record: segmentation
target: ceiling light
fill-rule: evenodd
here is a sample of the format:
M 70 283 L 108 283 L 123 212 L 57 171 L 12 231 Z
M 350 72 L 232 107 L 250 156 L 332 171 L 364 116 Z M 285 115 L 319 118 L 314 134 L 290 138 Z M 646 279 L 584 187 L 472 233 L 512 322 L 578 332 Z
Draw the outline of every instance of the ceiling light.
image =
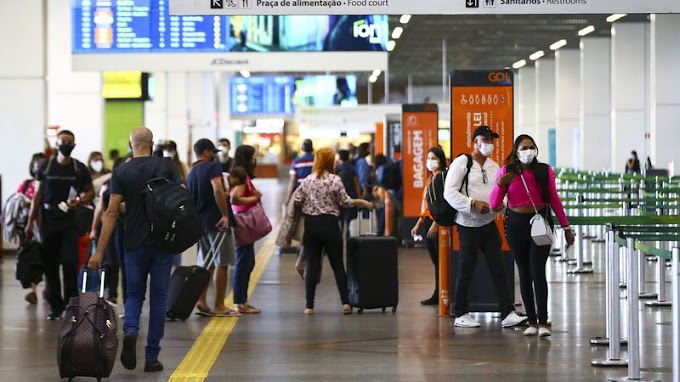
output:
M 400 19 L 400 21 L 402 24 L 406 24 L 410 21 L 411 17 L 411 15 L 402 15 Z
M 523 59 L 523 60 L 518 61 L 513 64 L 512 66 L 514 69 L 518 69 L 526 65 L 527 63 L 527 61 Z
M 544 51 L 540 50 L 541 51 L 538 51 L 529 56 L 530 59 L 532 60 L 536 60 L 544 56 L 545 55 Z
M 369 82 L 371 83 L 375 83 L 377 81 L 377 77 L 373 76 L 369 77 Z
M 248 78 L 252 75 L 251 74 L 248 70 L 244 70 L 240 71 L 241 76 L 247 78 Z
M 567 41 L 566 39 L 562 39 L 550 45 L 550 49 L 554 51 L 559 49 L 564 46 L 567 45 Z
M 376 77 L 380 76 L 380 75 L 382 71 L 379 69 L 375 69 L 372 73 L 372 77 Z
M 395 40 L 400 38 L 403 32 L 403 28 L 401 27 L 397 27 L 393 30 L 392 34 L 392 38 L 395 39 Z
M 606 18 L 606 21 L 612 23 L 627 15 L 628 14 L 612 14 Z
M 396 42 L 393 40 L 389 40 L 387 44 L 387 51 L 393 51 L 396 45 Z
M 590 25 L 578 31 L 578 35 L 582 37 L 587 35 L 595 31 L 595 27 L 592 25 Z

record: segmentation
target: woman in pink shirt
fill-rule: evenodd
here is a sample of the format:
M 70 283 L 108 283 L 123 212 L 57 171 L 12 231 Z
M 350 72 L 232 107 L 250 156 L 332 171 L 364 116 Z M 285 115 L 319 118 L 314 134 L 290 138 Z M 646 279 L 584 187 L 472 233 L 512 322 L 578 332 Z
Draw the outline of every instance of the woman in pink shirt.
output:
M 540 214 L 552 225 L 550 218 L 550 208 L 554 211 L 555 215 L 564 231 L 567 243 L 570 247 L 574 241 L 574 235 L 570 227 L 561 201 L 556 191 L 554 171 L 549 165 L 537 161 L 538 149 L 533 138 L 527 135 L 519 135 L 515 141 L 512 151 L 497 174 L 496 184 L 490 196 L 490 208 L 494 210 L 501 208 L 506 194 L 508 202 L 505 219 L 505 234 L 519 272 L 521 294 L 528 318 L 529 328 L 525 330 L 524 335 L 538 335 L 542 337 L 551 335 L 548 325 L 548 290 L 545 269 L 551 246 L 538 246 L 531 237 L 531 219 L 535 214 L 534 205 Z

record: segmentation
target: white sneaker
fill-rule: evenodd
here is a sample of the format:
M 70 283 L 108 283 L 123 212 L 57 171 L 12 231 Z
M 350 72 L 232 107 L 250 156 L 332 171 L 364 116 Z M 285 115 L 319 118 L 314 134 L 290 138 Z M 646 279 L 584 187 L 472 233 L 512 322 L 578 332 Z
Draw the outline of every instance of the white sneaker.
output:
M 481 324 L 470 316 L 468 313 L 464 315 L 456 318 L 454 322 L 454 326 L 458 327 L 467 328 L 472 328 L 481 327 Z
M 535 325 L 530 325 L 523 333 L 524 336 L 533 336 L 537 335 L 538 331 L 538 330 Z
M 527 320 L 527 317 L 522 317 L 518 315 L 513 311 L 514 312 L 512 312 L 506 316 L 506 318 L 502 320 L 502 328 L 506 328 L 518 325 L 523 322 Z
M 541 326 L 538 330 L 538 336 L 540 337 L 544 337 L 551 336 L 551 332 L 547 327 L 543 326 Z

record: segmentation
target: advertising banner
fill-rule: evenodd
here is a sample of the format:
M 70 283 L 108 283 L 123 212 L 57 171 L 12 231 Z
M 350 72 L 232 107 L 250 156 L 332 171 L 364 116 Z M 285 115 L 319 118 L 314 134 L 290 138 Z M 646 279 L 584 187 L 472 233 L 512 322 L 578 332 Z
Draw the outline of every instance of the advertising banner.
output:
M 392 160 L 397 160 L 401 158 L 402 152 L 402 122 L 400 114 L 389 114 L 385 116 L 386 151 L 385 155 Z
M 452 14 L 600 14 L 623 13 L 680 13 L 680 3 L 676 0 L 423 0 L 419 1 L 407 0 L 169 0 L 171 15 L 309 15 L 314 14 L 323 15 L 383 14 L 388 15 L 411 14 L 415 15 Z M 364 33 L 368 34 L 370 30 L 366 29 Z
M 494 152 L 490 158 L 500 165 L 511 151 L 514 139 L 513 111 L 513 72 L 509 70 L 457 70 L 452 72 L 450 76 L 451 88 L 451 144 L 452 150 L 451 159 L 463 153 L 471 153 L 473 149 L 472 135 L 475 129 L 482 125 L 487 125 L 500 136 L 495 142 Z M 499 232 L 503 232 L 502 217 L 498 217 Z M 454 251 L 458 248 L 457 235 L 453 235 Z M 504 239 L 504 251 L 509 249 Z
M 421 210 L 422 193 L 427 181 L 428 173 L 426 166 L 427 153 L 430 148 L 437 145 L 438 119 L 438 106 L 434 104 L 408 104 L 402 106 L 403 154 L 402 152 L 403 166 L 403 218 L 418 218 Z M 413 227 L 405 222 L 404 222 L 404 226 Z

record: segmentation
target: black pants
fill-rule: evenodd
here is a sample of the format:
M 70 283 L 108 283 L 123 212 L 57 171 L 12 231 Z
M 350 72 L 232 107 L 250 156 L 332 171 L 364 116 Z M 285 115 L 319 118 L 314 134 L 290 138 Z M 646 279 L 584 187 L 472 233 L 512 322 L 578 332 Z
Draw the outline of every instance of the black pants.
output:
M 126 281 L 125 260 L 124 237 L 124 217 L 120 217 L 116 223 L 113 240 L 115 244 L 115 248 L 118 256 L 119 267 L 120 281 L 122 286 L 123 298 L 124 303 L 126 299 L 127 287 Z
M 107 269 L 108 273 L 106 276 L 106 280 L 108 287 L 108 295 L 109 299 L 117 299 L 118 295 L 118 290 L 120 270 L 120 260 L 116 248 L 115 240 L 110 240 L 105 251 L 105 255 L 109 265 Z M 115 237 L 115 231 L 114 234 Z
M 52 313 L 61 314 L 71 297 L 75 297 L 78 293 L 77 286 L 78 267 L 79 237 L 75 221 L 66 221 L 62 219 L 51 219 L 47 216 L 42 216 L 40 223 L 43 245 L 43 262 L 49 303 Z M 60 274 L 60 266 L 62 267 L 63 277 L 63 298 L 62 295 L 62 284 Z
M 519 273 L 521 294 L 529 323 L 534 324 L 547 324 L 548 316 L 547 308 L 548 304 L 548 288 L 545 269 L 551 246 L 537 246 L 531 237 L 531 227 L 530 220 L 534 214 L 522 214 L 507 210 L 506 217 L 505 233 L 513 256 L 517 265 Z
M 503 318 L 514 310 L 513 300 L 509 290 L 505 264 L 502 253 L 502 242 L 495 221 L 484 226 L 475 228 L 458 226 L 460 246 L 460 257 L 454 310 L 456 318 L 469 313 L 468 296 L 469 288 L 474 272 L 478 255 L 480 250 L 484 256 L 491 275 L 498 299 L 501 313 Z
M 439 288 L 439 256 L 438 252 L 439 248 L 438 241 L 438 234 L 433 238 L 431 239 L 427 237 L 427 233 L 434 222 L 426 217 L 424 220 L 425 221 L 423 235 L 424 239 L 429 255 L 434 266 L 435 293 L 436 296 L 438 296 Z
M 347 277 L 344 267 L 342 255 L 343 241 L 337 217 L 332 215 L 322 215 L 320 216 L 305 216 L 305 230 L 303 240 L 307 261 L 305 277 L 306 301 L 306 307 L 312 309 L 314 306 L 315 292 L 321 266 L 322 251 L 325 250 L 335 277 L 342 304 L 349 304 L 348 296 Z

